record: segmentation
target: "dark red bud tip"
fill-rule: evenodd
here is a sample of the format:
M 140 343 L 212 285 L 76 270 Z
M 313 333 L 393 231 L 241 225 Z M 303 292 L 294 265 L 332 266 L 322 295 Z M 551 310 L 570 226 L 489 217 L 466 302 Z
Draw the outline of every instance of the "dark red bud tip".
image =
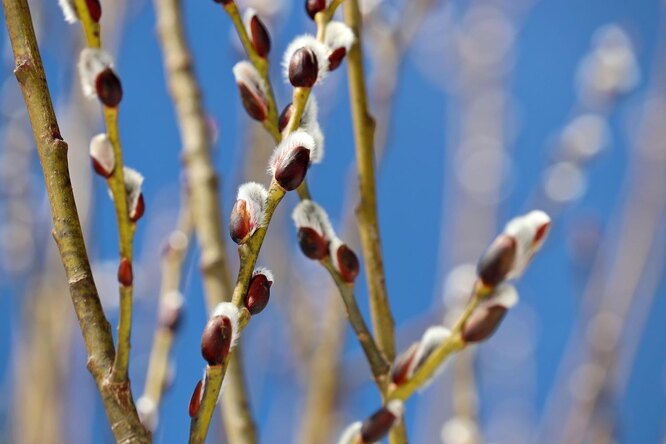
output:
M 203 381 L 199 380 L 193 391 L 189 404 L 188 411 L 190 417 L 192 418 L 196 416 L 199 410 L 203 393 Z
M 133 282 L 133 274 L 132 265 L 131 261 L 126 258 L 122 258 L 119 265 L 118 269 L 117 278 L 119 283 L 124 286 L 127 287 L 131 286 Z
M 227 5 L 233 2 L 233 0 L 214 0 L 214 2 L 219 4 L 226 5 Z
M 315 83 L 318 76 L 318 61 L 312 49 L 304 47 L 297 50 L 292 56 L 289 67 L 289 79 L 292 85 L 296 87 L 302 87 L 311 88 Z
M 313 229 L 308 227 L 301 227 L 298 231 L 298 240 L 300 248 L 304 255 L 309 258 L 315 260 L 322 260 L 328 255 L 329 243 L 326 239 Z
M 304 179 L 310 162 L 310 151 L 303 147 L 296 147 L 292 151 L 287 159 L 283 162 L 281 164 L 275 172 L 275 179 L 282 188 L 287 191 L 291 191 L 299 187 Z
M 538 243 L 543 240 L 543 239 L 548 232 L 550 228 L 550 222 L 549 222 L 540 226 L 537 230 L 534 238 L 533 243 Z
M 268 280 L 267 276 L 261 273 L 260 273 L 253 276 L 250 282 L 248 292 L 245 301 L 245 307 L 247 308 L 251 315 L 255 315 L 261 312 L 268 304 L 270 296 L 270 289 L 272 282 Z
M 99 99 L 106 107 L 113 108 L 118 106 L 122 99 L 123 92 L 120 80 L 114 71 L 110 68 L 106 68 L 96 77 L 95 84 L 96 92 Z
M 496 330 L 507 312 L 507 308 L 497 305 L 496 306 L 484 307 L 478 307 L 464 325 L 462 333 L 462 337 L 465 342 L 470 343 L 480 342 L 489 338 Z
M 241 244 L 248 235 L 250 230 L 250 216 L 246 206 L 246 202 L 243 200 L 237 200 L 232 210 L 230 218 L 229 229 L 230 235 L 233 241 L 238 244 Z
M 489 287 L 494 287 L 501 283 L 510 272 L 513 267 L 516 251 L 516 242 L 513 237 L 506 235 L 499 235 L 493 242 L 480 260 L 477 267 L 478 274 L 483 284 Z
M 271 48 L 271 43 L 270 36 L 264 24 L 257 15 L 254 15 L 250 22 L 251 39 L 256 52 L 261 58 L 266 58 Z
M 306 0 L 305 4 L 305 8 L 307 13 L 310 18 L 314 20 L 316 13 L 323 11 L 326 7 L 326 0 Z
M 209 320 L 204 329 L 201 340 L 201 350 L 203 358 L 212 366 L 223 364 L 230 350 L 232 335 L 232 326 L 230 320 L 225 316 L 215 316 Z
M 293 113 L 293 104 L 289 103 L 283 110 L 279 117 L 278 126 L 279 132 L 283 132 L 285 128 L 286 128 L 290 120 Z
M 407 381 L 409 377 L 409 369 L 416 355 L 416 353 L 419 343 L 417 342 L 410 346 L 407 350 L 399 355 L 396 359 L 394 364 L 391 369 L 390 377 L 392 382 L 397 385 L 400 385 Z
M 89 14 L 91 18 L 95 23 L 99 23 L 101 16 L 102 12 L 101 7 L 99 0 L 86 0 L 86 4 Z
M 332 71 L 338 68 L 342 62 L 345 57 L 347 53 L 346 49 L 343 47 L 334 50 L 330 53 L 328 57 L 329 65 L 329 70 Z
M 338 270 L 342 278 L 347 282 L 352 283 L 359 274 L 359 262 L 355 253 L 347 245 L 343 244 L 338 249 L 336 253 L 337 254 Z
M 145 211 L 145 202 L 144 197 L 142 192 L 138 197 L 134 208 L 130 210 L 130 214 L 129 216 L 131 221 L 135 223 L 142 217 Z
M 266 119 L 268 114 L 267 105 L 265 99 L 256 92 L 243 83 L 238 83 L 239 93 L 244 107 L 249 116 L 258 121 L 262 122 Z
M 108 170 L 93 157 L 91 157 L 92 165 L 95 172 L 99 175 L 105 178 L 110 178 L 113 173 L 113 169 L 109 170 Z
M 362 443 L 372 443 L 377 442 L 384 438 L 395 422 L 396 418 L 386 407 L 383 407 L 374 413 L 362 423 L 361 430 Z

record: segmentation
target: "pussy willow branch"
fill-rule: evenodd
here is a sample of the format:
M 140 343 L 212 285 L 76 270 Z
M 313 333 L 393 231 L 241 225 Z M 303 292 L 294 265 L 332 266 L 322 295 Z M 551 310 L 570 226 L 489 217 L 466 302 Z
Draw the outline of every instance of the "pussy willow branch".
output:
M 359 340 L 370 364 L 373 376 L 381 388 L 385 388 L 386 375 L 389 369 L 390 365 L 382 355 L 367 326 L 357 305 L 353 291 L 353 286 L 343 282 L 335 268 L 330 264 L 330 260 L 321 261 L 338 287 L 347 311 L 349 321 Z M 262 76 L 269 90 L 269 105 L 274 102 L 268 76 L 268 65 L 266 59 L 259 57 L 254 50 L 246 31 L 237 8 L 233 1 L 224 7 L 230 15 L 249 56 L 251 61 Z M 294 111 L 285 131 L 287 134 L 297 129 L 303 112 L 311 91 L 311 88 L 295 88 L 293 97 Z M 333 16 L 337 8 L 343 1 L 333 1 L 326 10 L 315 15 L 318 28 L 317 37 L 322 42 L 324 38 L 326 26 Z M 312 199 L 305 179 L 297 190 L 300 200 Z M 277 115 L 275 122 L 266 127 L 277 127 Z M 278 134 L 277 142 L 283 138 Z
M 210 137 L 201 99 L 201 91 L 192 68 L 191 54 L 186 39 L 180 0 L 155 0 L 158 25 L 158 32 L 163 51 L 170 90 L 176 108 L 183 144 L 183 156 L 190 193 L 192 213 L 196 236 L 201 250 L 201 266 L 208 309 L 212 310 L 219 302 L 231 300 L 232 286 L 224 239 L 222 235 L 217 175 L 212 165 Z M 230 382 L 222 397 L 226 408 L 222 409 L 226 432 L 232 444 L 256 442 L 256 427 L 252 418 L 244 382 L 240 350 L 236 350 L 237 355 L 228 366 Z
M 26 0 L 3 0 L 6 22 L 16 62 L 15 74 L 22 91 L 32 126 L 43 171 L 54 224 L 53 235 L 59 249 L 68 280 L 70 293 L 81 329 L 88 355 L 88 367 L 95 380 L 101 395 L 103 404 L 117 443 L 150 443 L 150 437 L 140 422 L 131 395 L 129 381 L 115 382 L 109 378 L 115 355 L 110 326 L 104 314 L 91 272 L 69 176 L 67 157 L 67 145 L 62 139 L 53 108 L 49 91 L 31 20 L 29 8 Z
M 167 299 L 175 292 L 180 292 L 183 261 L 184 261 L 190 246 L 190 238 L 193 231 L 191 213 L 187 199 L 183 199 L 176 228 L 169 235 L 162 260 L 161 269 L 162 275 L 161 280 L 160 297 L 158 313 L 162 312 L 162 306 L 171 302 Z M 149 362 L 142 398 L 150 399 L 154 404 L 155 410 L 159 408 L 161 398 L 167 382 L 167 376 L 169 365 L 169 359 L 174 337 L 174 331 L 171 325 L 162 325 L 158 323 L 150 353 Z M 184 236 L 186 242 L 175 245 L 170 241 L 177 236 Z
M 373 324 L 379 347 L 391 362 L 395 358 L 394 325 L 386 289 L 379 231 L 375 182 L 374 137 L 375 123 L 368 108 L 362 47 L 362 20 L 357 0 L 348 0 L 343 9 L 346 24 L 355 32 L 356 40 L 348 55 L 349 88 L 356 147 L 357 166 L 359 175 L 360 201 L 357 211 L 359 229 L 370 296 L 370 304 Z
M 112 144 L 116 166 L 107 181 L 114 203 L 118 227 L 120 258 L 129 260 L 130 265 L 133 261 L 133 241 L 136 224 L 130 220 L 124 178 L 122 149 L 120 139 L 118 123 L 118 108 L 110 108 L 102 105 L 104 118 L 106 125 L 108 138 Z M 120 294 L 118 336 L 118 345 L 112 375 L 112 379 L 117 382 L 128 380 L 128 372 L 130 353 L 130 347 L 133 283 L 128 286 L 120 284 L 119 289 Z M 77 10 L 84 32 L 88 46 L 92 48 L 101 48 L 100 26 L 92 20 L 85 0 L 75 0 Z

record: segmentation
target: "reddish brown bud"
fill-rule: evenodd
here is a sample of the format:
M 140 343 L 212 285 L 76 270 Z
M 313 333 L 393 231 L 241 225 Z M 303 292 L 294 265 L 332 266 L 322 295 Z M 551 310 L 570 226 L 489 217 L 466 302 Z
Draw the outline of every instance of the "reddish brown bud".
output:
M 132 222 L 136 223 L 143 215 L 145 211 L 145 203 L 143 193 L 140 193 L 137 198 L 135 208 L 130 208 L 130 212 L 129 217 Z
M 215 0 L 213 1 L 219 4 L 226 5 L 227 5 L 233 2 L 233 0 Z
M 463 326 L 462 337 L 464 341 L 470 343 L 483 341 L 489 338 L 495 331 L 501 322 L 507 312 L 506 308 L 500 305 L 495 305 L 491 306 L 482 306 L 478 307 Z
M 409 371 L 412 363 L 416 355 L 419 343 L 415 342 L 405 351 L 396 358 L 391 370 L 390 376 L 393 383 L 397 385 L 400 385 L 407 381 L 409 377 Z
M 479 261 L 477 268 L 478 274 L 484 285 L 491 287 L 495 287 L 505 279 L 512 269 L 514 265 L 516 253 L 516 242 L 513 237 L 506 235 L 499 235 L 493 242 Z
M 547 222 L 538 227 L 533 241 L 534 244 L 538 244 L 541 243 L 544 239 L 550 228 L 551 223 Z
M 330 53 L 328 57 L 329 65 L 329 70 L 332 71 L 338 68 L 347 54 L 346 48 L 341 47 L 334 50 Z
M 387 407 L 383 407 L 374 413 L 362 423 L 361 430 L 362 443 L 374 443 L 379 441 L 385 437 L 396 421 L 396 416 Z
M 89 14 L 91 18 L 95 23 L 99 23 L 100 18 L 102 13 L 101 6 L 99 0 L 86 0 L 86 4 Z
M 305 4 L 305 8 L 307 13 L 310 18 L 314 20 L 316 13 L 323 11 L 326 7 L 326 0 L 306 0 Z
M 315 230 L 309 227 L 302 227 L 298 229 L 298 240 L 300 248 L 304 255 L 309 258 L 315 260 L 323 260 L 328 254 L 329 242 Z
M 270 288 L 272 284 L 272 275 L 263 271 L 255 271 L 255 273 L 251 279 L 245 302 L 245 306 L 252 315 L 255 315 L 261 312 L 268 304 L 270 296 Z
M 265 99 L 259 95 L 257 91 L 250 88 L 245 83 L 237 83 L 242 101 L 242 103 L 249 116 L 256 120 L 261 122 L 266 120 L 268 114 L 267 105 Z
M 190 417 L 192 418 L 196 416 L 198 412 L 200 407 L 203 394 L 203 381 L 199 380 L 193 391 L 189 404 L 188 411 Z
M 114 108 L 118 106 L 122 98 L 123 92 L 120 80 L 114 71 L 110 68 L 107 68 L 98 74 L 95 80 L 95 87 L 96 93 L 100 101 L 107 107 Z
M 229 225 L 229 230 L 232 240 L 239 245 L 247 236 L 250 230 L 250 215 L 247 209 L 247 203 L 243 200 L 237 200 L 232 210 Z
M 359 273 L 359 262 L 355 253 L 345 244 L 341 244 L 335 253 L 335 260 L 334 262 L 343 280 L 350 283 L 354 282 L 355 279 Z
M 123 286 L 128 287 L 132 285 L 133 281 L 133 274 L 132 265 L 131 261 L 126 258 L 122 258 L 119 265 L 118 269 L 117 278 L 119 283 Z
M 270 52 L 271 44 L 270 36 L 264 24 L 255 13 L 250 20 L 249 27 L 249 31 L 254 48 L 257 53 L 260 57 L 265 58 L 268 54 Z
M 294 53 L 289 64 L 289 79 L 292 85 L 296 87 L 304 87 L 309 88 L 314 85 L 318 77 L 318 70 L 319 70 L 317 58 L 313 50 L 303 46 Z
M 280 186 L 287 191 L 291 191 L 297 188 L 304 180 L 310 161 L 310 150 L 300 146 L 293 149 L 275 171 L 275 179 Z
M 214 316 L 209 320 L 204 329 L 201 340 L 201 350 L 203 358 L 212 366 L 223 364 L 226 359 L 231 347 L 232 337 L 232 325 L 230 319 L 225 316 Z
M 293 113 L 293 104 L 289 103 L 283 110 L 279 117 L 278 126 L 279 131 L 282 132 L 286 128 L 289 123 L 290 120 Z

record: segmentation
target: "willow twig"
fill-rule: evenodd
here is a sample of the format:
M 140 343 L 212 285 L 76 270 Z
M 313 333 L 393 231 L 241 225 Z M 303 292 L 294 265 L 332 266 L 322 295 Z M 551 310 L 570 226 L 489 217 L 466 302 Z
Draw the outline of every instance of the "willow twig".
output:
M 132 399 L 129 381 L 115 382 L 109 376 L 115 356 L 110 326 L 104 314 L 92 275 L 70 181 L 67 157 L 67 145 L 62 139 L 53 108 L 47 83 L 32 24 L 29 8 L 26 0 L 3 0 L 6 22 L 16 62 L 15 74 L 21 88 L 29 115 L 43 171 L 54 224 L 53 235 L 59 249 L 68 280 L 70 293 L 80 325 L 88 355 L 88 367 L 97 385 L 116 440 L 123 443 L 149 443 L 150 437 L 140 422 Z
M 183 158 L 190 190 L 192 214 L 196 236 L 201 250 L 201 266 L 208 309 L 210 312 L 219 302 L 231 300 L 232 284 L 221 225 L 218 180 L 211 157 L 211 143 L 201 98 L 200 88 L 192 68 L 191 52 L 188 47 L 182 16 L 180 0 L 155 0 L 159 36 L 163 51 L 170 90 L 176 108 L 183 144 Z M 233 443 L 256 443 L 256 427 L 252 418 L 244 382 L 240 349 L 228 367 L 230 382 L 222 397 L 227 408 L 222 411 L 228 438 Z

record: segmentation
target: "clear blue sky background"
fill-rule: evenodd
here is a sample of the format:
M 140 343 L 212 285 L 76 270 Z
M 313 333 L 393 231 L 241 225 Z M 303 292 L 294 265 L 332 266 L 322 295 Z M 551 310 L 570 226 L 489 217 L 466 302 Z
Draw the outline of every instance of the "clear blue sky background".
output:
M 611 146 L 589 169 L 590 192 L 558 221 L 547 245 L 519 285 L 525 306 L 533 308 L 537 321 L 535 394 L 530 401 L 537 417 L 542 413 L 568 334 L 574 322 L 581 287 L 576 281 L 565 248 L 570 225 L 580 213 L 591 212 L 610 225 L 630 156 L 626 124 L 649 80 L 657 49 L 661 13 L 658 0 L 538 0 L 526 16 L 517 36 L 515 73 L 511 76 L 511 89 L 518 103 L 522 124 L 513 150 L 515 163 L 512 192 L 500 207 L 501 222 L 522 211 L 548 157 L 548 140 L 566 121 L 575 102 L 573 79 L 577 64 L 589 48 L 590 38 L 598 27 L 611 22 L 623 24 L 633 38 L 643 77 L 636 93 L 621 102 L 610 118 L 613 135 Z M 442 224 L 443 176 L 451 170 L 445 159 L 447 96 L 407 58 L 402 69 L 403 80 L 395 98 L 397 111 L 387 155 L 379 179 L 379 206 L 389 290 L 398 326 L 430 310 L 436 302 L 445 269 L 439 269 L 437 256 Z M 151 2 L 140 2 L 132 7 L 117 62 L 125 91 L 120 120 L 126 163 L 139 169 L 146 177 L 147 222 L 176 205 L 180 142 L 172 106 L 165 87 L 162 60 L 155 35 L 155 17 Z M 185 2 L 196 69 L 204 88 L 206 107 L 221 127 L 215 162 L 224 179 L 225 220 L 239 180 L 238 165 L 243 149 L 239 135 L 248 119 L 240 105 L 231 69 L 238 56 L 229 44 L 229 19 L 210 1 Z M 634 444 L 656 443 L 663 439 L 666 407 L 666 331 L 661 320 L 666 316 L 662 278 L 627 392 L 619 404 L 620 442 Z M 189 425 L 185 407 L 203 366 L 198 349 L 199 333 L 205 319 L 197 268 L 191 265 L 193 277 L 187 280 L 188 313 L 183 332 L 176 342 L 177 379 L 164 401 L 157 438 L 162 443 L 184 443 Z M 266 378 L 251 387 L 252 404 L 262 429 L 263 443 L 290 443 L 289 430 L 297 424 L 299 387 L 286 364 L 258 358 L 250 346 L 246 351 L 251 377 Z M 327 207 L 336 223 L 340 216 L 347 169 L 354 155 L 345 81 L 338 82 L 339 91 L 323 125 L 328 149 L 325 162 L 310 176 L 313 193 Z M 6 394 L 11 380 L 10 339 L 20 308 L 19 293 L 3 285 L 0 309 L 0 393 Z M 96 258 L 114 260 L 116 247 L 115 231 L 111 204 L 101 181 L 95 179 Z M 71 67 L 78 54 L 65 52 L 55 40 L 42 43 L 49 83 L 57 101 L 70 86 Z M 274 41 L 272 57 L 279 57 L 292 35 L 313 29 L 298 0 L 287 18 L 288 24 Z M 261 318 L 247 330 L 248 344 L 279 356 L 280 340 L 286 340 L 286 332 L 261 329 Z M 349 419 L 367 416 L 380 401 L 369 384 L 360 396 L 351 397 L 343 406 Z M 135 390 L 141 389 L 150 328 L 143 328 L 145 337 L 135 338 L 133 374 Z M 137 248 L 141 256 L 158 251 L 140 223 Z M 97 402 L 95 432 L 111 440 L 101 406 Z M 140 303 L 138 322 L 151 322 L 154 298 Z M 359 356 L 356 342 L 349 336 L 345 356 Z M 62 20 L 53 0 L 46 7 L 51 20 Z M 417 401 L 408 403 L 408 426 L 417 423 L 411 408 Z M 6 396 L 0 398 L 0 420 L 7 414 Z M 279 103 L 285 104 L 288 90 L 285 86 L 278 91 Z M 92 382 L 81 369 L 79 383 L 92 386 Z M 84 357 L 79 353 L 71 358 L 83 370 Z M 281 211 L 286 215 L 296 200 L 290 199 Z M 4 29 L 0 33 L 0 42 L 5 48 L 8 38 Z M 78 32 L 77 28 L 56 24 L 65 32 Z M 286 232 L 287 244 L 294 247 L 293 233 Z M 364 290 L 358 296 L 367 315 Z M 275 403 L 281 403 L 281 415 L 275 415 Z M 3 70 L 8 73 L 11 65 L 4 59 Z M 104 8 L 112 8 L 112 2 L 102 1 Z M 343 68 L 334 76 L 345 77 Z M 483 408 L 482 421 L 490 408 Z M 664 246 L 663 228 L 659 242 Z

